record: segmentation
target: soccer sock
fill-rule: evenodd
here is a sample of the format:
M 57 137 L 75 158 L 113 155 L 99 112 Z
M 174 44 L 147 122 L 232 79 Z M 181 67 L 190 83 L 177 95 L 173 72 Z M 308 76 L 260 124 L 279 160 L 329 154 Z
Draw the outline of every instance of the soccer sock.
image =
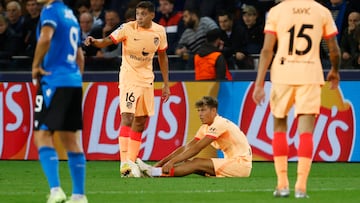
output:
M 298 191 L 306 192 L 306 189 L 307 181 L 310 171 L 312 162 L 313 144 L 312 133 L 304 133 L 300 135 L 300 142 L 298 150 L 298 157 L 297 176 L 297 180 L 295 186 L 295 190 Z
M 67 153 L 68 157 L 68 165 L 69 167 L 72 180 L 72 194 L 84 194 L 85 190 L 85 176 L 86 162 L 85 157 L 83 153 L 79 153 L 69 152 Z
M 121 126 L 118 140 L 119 138 L 119 143 L 120 157 L 121 163 L 123 163 L 127 161 L 127 156 L 129 140 L 131 128 L 128 126 Z
M 160 167 L 152 167 L 151 170 L 151 175 L 154 176 L 162 176 L 163 172 L 162 174 L 162 168 Z
M 276 132 L 275 131 L 274 136 L 272 143 L 274 159 L 274 164 L 277 177 L 277 188 L 280 189 L 287 188 L 289 187 L 288 174 L 288 145 L 287 141 L 286 134 L 285 132 Z
M 136 159 L 140 150 L 141 142 L 141 140 L 142 132 L 135 132 L 131 130 L 130 135 L 129 145 L 128 154 L 128 160 L 135 162 Z
M 43 147 L 39 148 L 39 159 L 43 170 L 48 182 L 50 188 L 60 187 L 59 170 L 59 162 L 57 153 L 55 149 L 50 147 Z
M 174 177 L 175 175 L 175 168 L 171 168 L 168 174 L 163 173 L 159 176 L 164 177 Z M 162 168 L 160 168 L 161 170 L 162 172 Z

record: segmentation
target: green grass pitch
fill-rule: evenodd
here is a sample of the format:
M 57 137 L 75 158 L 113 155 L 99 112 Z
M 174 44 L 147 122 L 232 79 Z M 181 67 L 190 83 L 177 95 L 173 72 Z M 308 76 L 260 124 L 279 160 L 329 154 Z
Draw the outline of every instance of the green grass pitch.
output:
M 86 187 L 87 196 L 90 203 L 111 203 L 115 202 L 128 203 L 140 202 L 145 203 L 153 202 L 162 203 L 183 202 L 187 203 L 194 202 L 216 203 L 239 202 L 293 202 L 338 203 L 360 202 L 360 163 L 314 163 L 308 182 L 308 189 L 309 199 L 294 199 L 292 189 L 290 198 L 279 199 L 271 196 L 276 183 L 272 162 L 254 162 L 251 178 L 208 178 L 196 175 L 178 178 L 120 178 L 118 170 L 120 164 L 116 161 L 87 161 Z M 48 192 L 48 186 L 38 161 L 10 161 L 0 160 L 0 203 L 31 203 L 46 202 L 46 196 Z M 71 185 L 67 162 L 61 161 L 60 166 L 61 185 L 67 194 L 71 194 Z M 296 173 L 296 163 L 291 162 L 289 166 L 290 185 L 293 187 Z

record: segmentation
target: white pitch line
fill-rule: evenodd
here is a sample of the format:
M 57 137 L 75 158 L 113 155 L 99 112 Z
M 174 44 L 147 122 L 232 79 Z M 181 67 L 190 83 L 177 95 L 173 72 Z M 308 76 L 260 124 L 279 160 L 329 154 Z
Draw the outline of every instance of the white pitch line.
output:
M 95 191 L 88 191 L 85 193 L 90 194 L 106 194 L 104 195 L 111 194 L 155 194 L 159 193 L 174 194 L 195 193 L 218 193 L 237 192 L 244 193 L 265 192 L 271 192 L 274 190 L 272 189 L 239 189 L 237 190 L 194 190 L 164 191 L 160 191 L 156 190 L 152 191 L 145 190 L 147 191 L 138 191 L 140 190 L 132 191 L 107 191 L 109 190 L 103 191 L 99 190 Z M 45 193 L 41 191 L 31 192 L 25 192 L 20 191 L 8 192 L 0 191 L 0 196 L 9 196 L 28 195 L 41 194 L 45 194 Z M 317 189 L 313 189 L 309 190 L 309 192 L 316 191 L 314 192 L 321 191 L 356 191 L 360 190 L 360 188 L 340 188 L 342 189 L 336 188 L 319 188 Z

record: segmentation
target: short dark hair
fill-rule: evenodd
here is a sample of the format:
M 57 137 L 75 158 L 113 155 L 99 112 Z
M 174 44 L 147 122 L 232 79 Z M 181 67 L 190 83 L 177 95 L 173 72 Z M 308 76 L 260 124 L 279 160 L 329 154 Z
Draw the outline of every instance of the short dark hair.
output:
M 233 13 L 230 12 L 226 10 L 221 10 L 217 13 L 217 17 L 222 16 L 226 16 L 231 20 L 235 19 L 234 18 L 234 17 Z
M 150 1 L 143 1 L 139 2 L 136 6 L 136 8 L 141 8 L 146 9 L 150 12 L 155 13 L 155 8 L 154 4 Z
M 169 1 L 169 3 L 174 5 L 175 4 L 175 0 L 166 0 L 168 3 Z
M 216 98 L 209 96 L 205 96 L 203 97 L 195 103 L 196 108 L 201 108 L 199 107 L 207 106 L 211 108 L 216 108 L 217 110 L 218 106 L 218 102 Z
M 208 31 L 206 34 L 206 41 L 210 43 L 214 42 L 218 39 L 221 39 L 222 31 L 219 29 L 215 29 Z
M 185 11 L 187 11 L 191 14 L 195 14 L 199 19 L 200 17 L 200 10 L 196 8 L 189 6 L 190 7 L 187 7 L 183 10 Z

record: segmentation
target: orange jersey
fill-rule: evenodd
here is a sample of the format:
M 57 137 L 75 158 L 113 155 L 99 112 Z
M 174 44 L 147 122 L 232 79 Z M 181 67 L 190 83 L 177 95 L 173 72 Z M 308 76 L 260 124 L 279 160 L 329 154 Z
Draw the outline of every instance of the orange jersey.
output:
M 166 33 L 164 27 L 158 24 L 153 22 L 149 29 L 145 29 L 138 26 L 136 21 L 132 21 L 124 24 L 110 34 L 110 37 L 115 44 L 122 42 L 122 63 L 120 69 L 119 83 L 133 84 L 148 87 L 150 87 L 154 80 L 153 67 L 153 59 L 155 52 L 160 51 L 166 51 L 167 46 L 167 42 Z
M 264 30 L 265 33 L 275 34 L 277 38 L 277 50 L 271 68 L 271 81 L 275 83 L 286 84 L 324 84 L 324 79 L 322 67 L 320 59 L 320 43 L 322 38 L 329 38 L 335 36 L 338 32 L 336 26 L 329 10 L 313 0 L 286 0 L 271 8 L 268 14 Z
M 247 156 L 252 156 L 251 149 L 246 137 L 244 133 L 232 122 L 218 115 L 214 118 L 214 122 L 210 125 L 205 124 L 201 125 L 194 139 L 201 139 L 206 136 L 207 136 L 215 140 L 210 144 L 214 147 L 223 151 L 224 155 L 224 158 L 232 158 L 242 156 L 242 157 Z

